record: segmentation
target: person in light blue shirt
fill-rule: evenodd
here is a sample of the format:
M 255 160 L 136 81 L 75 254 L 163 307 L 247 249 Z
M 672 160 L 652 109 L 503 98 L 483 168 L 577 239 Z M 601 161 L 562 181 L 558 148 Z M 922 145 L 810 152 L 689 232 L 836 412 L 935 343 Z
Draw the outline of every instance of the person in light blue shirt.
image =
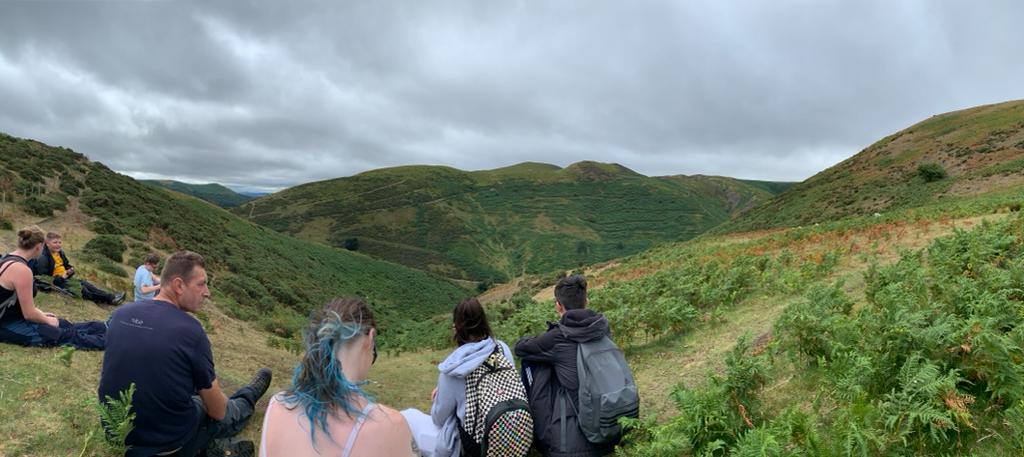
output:
M 142 300 L 153 299 L 160 288 L 160 280 L 153 275 L 153 273 L 157 267 L 160 261 L 159 257 L 155 254 L 150 253 L 146 258 L 143 265 L 141 265 L 137 268 L 134 279 L 134 295 L 136 301 Z

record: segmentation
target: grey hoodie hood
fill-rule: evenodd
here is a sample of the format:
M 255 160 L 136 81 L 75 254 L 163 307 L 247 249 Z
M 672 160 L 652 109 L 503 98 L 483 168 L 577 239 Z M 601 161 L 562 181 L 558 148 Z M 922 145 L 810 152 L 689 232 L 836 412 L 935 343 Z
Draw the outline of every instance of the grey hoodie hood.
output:
M 574 309 L 565 312 L 557 325 L 565 337 L 570 340 L 577 343 L 583 343 L 598 339 L 604 336 L 610 335 L 609 325 L 607 320 L 603 315 L 589 309 Z
M 481 365 L 490 355 L 494 351 L 496 344 L 500 345 L 503 352 L 510 361 L 512 360 L 511 353 L 506 345 L 502 342 L 497 342 L 492 338 L 488 338 L 478 342 L 464 344 L 451 353 L 445 360 L 438 365 L 438 369 L 442 374 L 459 378 L 464 378 L 475 369 Z
M 434 451 L 435 457 L 460 457 L 461 448 L 458 424 L 465 419 L 465 410 L 466 396 L 465 377 L 483 363 L 498 346 L 510 362 L 514 363 L 511 352 L 505 343 L 489 338 L 479 342 L 465 344 L 455 349 L 438 367 L 440 372 L 437 389 L 437 393 L 431 408 L 431 417 L 435 426 L 439 427 L 438 438 Z

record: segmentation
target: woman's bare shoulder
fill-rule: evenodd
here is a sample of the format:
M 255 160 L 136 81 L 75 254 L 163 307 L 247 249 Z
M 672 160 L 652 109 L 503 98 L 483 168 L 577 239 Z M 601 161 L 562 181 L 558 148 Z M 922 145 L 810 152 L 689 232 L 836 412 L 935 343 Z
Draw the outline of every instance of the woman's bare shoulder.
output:
M 382 427 L 392 427 L 396 430 L 404 430 L 408 432 L 409 427 L 403 415 L 398 411 L 391 407 L 384 405 L 378 405 L 371 414 L 371 419 L 375 419 Z
M 393 455 L 414 455 L 415 447 L 409 426 L 404 417 L 399 411 L 384 405 L 379 405 L 371 414 L 372 426 L 375 430 L 375 441 L 390 450 Z

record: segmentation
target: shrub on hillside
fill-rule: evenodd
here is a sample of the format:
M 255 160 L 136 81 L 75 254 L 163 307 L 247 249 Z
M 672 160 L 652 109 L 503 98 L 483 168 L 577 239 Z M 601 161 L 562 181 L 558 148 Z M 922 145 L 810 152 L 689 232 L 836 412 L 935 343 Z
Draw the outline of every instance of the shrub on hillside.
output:
M 58 210 L 62 211 L 66 209 L 66 202 L 59 199 L 46 196 L 37 196 L 33 195 L 25 199 L 21 203 L 22 207 L 31 215 L 42 217 L 49 217 L 53 215 L 53 211 Z
M 129 278 L 128 274 L 121 265 L 108 258 L 95 255 L 93 262 L 98 270 L 118 277 Z
M 924 179 L 925 182 L 934 182 L 945 178 L 948 176 L 946 170 L 938 163 L 930 162 L 932 163 L 925 163 L 918 166 L 917 170 L 917 174 Z
M 343 246 L 346 250 L 353 251 L 357 251 L 359 248 L 359 240 L 355 237 L 351 237 L 353 238 L 348 238 L 343 241 Z
M 116 235 L 120 235 L 124 233 L 115 224 L 103 219 L 98 219 L 88 224 L 88 228 L 97 234 Z
M 229 275 L 218 282 L 217 287 L 223 292 L 240 304 L 252 307 L 254 307 L 261 312 L 266 313 L 274 310 L 276 304 L 270 291 L 268 291 L 264 284 L 248 276 L 238 275 Z
M 0 216 L 0 230 L 13 230 L 12 222 L 5 217 L 4 216 Z
M 123 261 L 123 257 L 124 253 L 127 249 L 127 247 L 120 237 L 109 235 L 99 235 L 86 243 L 83 250 L 93 252 L 114 261 L 119 263 Z
M 27 196 L 34 195 L 39 193 L 40 186 L 29 181 L 25 180 L 17 180 L 13 186 L 13 190 L 16 195 Z
M 62 175 L 60 179 L 60 183 L 59 187 L 61 191 L 70 196 L 78 196 L 83 186 L 81 182 L 72 177 L 68 175 Z

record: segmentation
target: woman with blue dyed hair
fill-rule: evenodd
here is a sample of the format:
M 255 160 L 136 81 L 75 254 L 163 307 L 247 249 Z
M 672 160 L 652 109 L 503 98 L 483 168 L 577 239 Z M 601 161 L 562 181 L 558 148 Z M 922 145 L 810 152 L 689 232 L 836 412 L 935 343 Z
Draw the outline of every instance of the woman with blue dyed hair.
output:
M 413 457 L 417 454 L 408 424 L 399 412 L 377 403 L 363 389 L 376 356 L 375 340 L 377 331 L 373 315 L 363 300 L 354 297 L 331 300 L 313 319 L 305 334 L 305 353 L 295 370 L 291 388 L 271 398 L 264 420 L 260 456 L 267 457 L 339 456 L 344 457 L 375 456 Z

